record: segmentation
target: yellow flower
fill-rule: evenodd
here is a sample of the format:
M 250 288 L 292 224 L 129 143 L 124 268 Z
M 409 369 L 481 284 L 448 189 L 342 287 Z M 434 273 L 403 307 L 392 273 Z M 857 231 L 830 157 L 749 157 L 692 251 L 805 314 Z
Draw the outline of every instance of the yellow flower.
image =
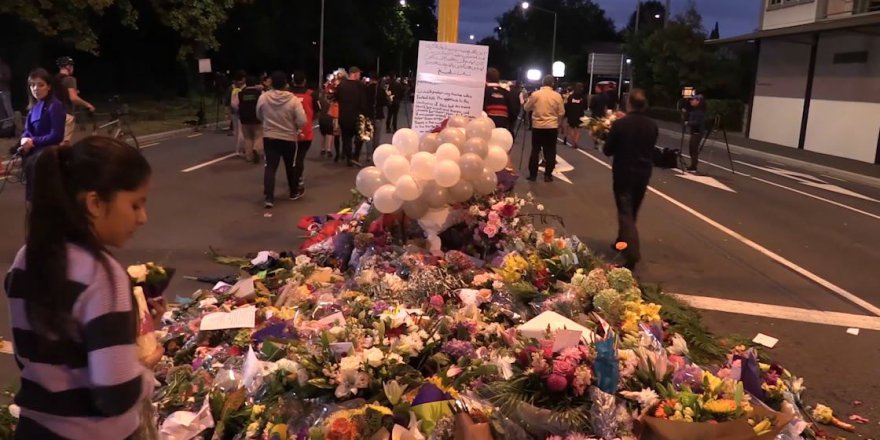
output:
M 707 402 L 703 405 L 703 409 L 714 414 L 723 414 L 732 413 L 737 410 L 737 406 L 736 401 L 728 399 L 720 399 Z
M 660 314 L 661 306 L 657 304 L 651 303 L 642 303 L 640 306 L 640 314 L 643 320 L 651 322 L 661 321 Z
M 265 409 L 265 405 L 254 405 L 252 409 L 252 415 L 254 416 L 258 416 L 263 413 Z
M 722 384 L 722 380 L 708 371 L 703 371 L 703 381 L 704 383 L 708 382 L 708 391 L 715 392 Z

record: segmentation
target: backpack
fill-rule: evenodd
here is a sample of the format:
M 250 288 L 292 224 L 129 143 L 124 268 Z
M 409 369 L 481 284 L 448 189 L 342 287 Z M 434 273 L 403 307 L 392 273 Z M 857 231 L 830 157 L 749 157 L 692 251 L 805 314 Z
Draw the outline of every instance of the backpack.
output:
M 257 117 L 256 109 L 258 100 L 262 93 L 262 91 L 255 87 L 250 87 L 243 89 L 238 93 L 239 105 L 239 118 L 242 124 L 256 124 L 261 123 Z
M 675 168 L 678 166 L 678 162 L 680 151 L 677 149 L 673 149 L 662 147 L 655 147 L 654 152 L 654 165 L 657 167 L 667 169 Z
M 314 111 L 313 90 L 308 89 L 301 93 L 293 93 L 300 101 L 303 107 L 307 121 L 304 127 L 300 127 L 298 140 L 303 141 L 312 140 L 314 136 L 314 129 L 313 125 L 314 117 Z

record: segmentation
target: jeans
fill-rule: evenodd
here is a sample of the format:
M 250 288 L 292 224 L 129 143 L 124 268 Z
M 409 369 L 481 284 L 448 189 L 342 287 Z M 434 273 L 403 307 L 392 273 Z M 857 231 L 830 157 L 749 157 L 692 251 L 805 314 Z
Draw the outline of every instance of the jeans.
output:
M 551 176 L 556 164 L 556 147 L 558 132 L 558 128 L 532 128 L 532 144 L 529 165 L 530 177 L 536 177 L 538 172 L 539 158 L 542 150 L 545 162 L 545 176 Z
M 266 161 L 264 175 L 264 194 L 267 202 L 274 202 L 275 180 L 277 169 L 281 160 L 283 159 L 286 174 L 289 188 L 289 193 L 292 195 L 296 193 L 298 189 L 298 180 L 294 167 L 294 161 L 297 150 L 297 142 L 291 141 L 268 138 L 264 138 L 264 146 Z
M 701 142 L 703 140 L 704 134 L 702 131 L 693 130 L 691 134 L 689 144 L 689 152 L 691 157 L 690 168 L 695 169 L 697 168 L 699 162 L 699 158 Z
M 621 169 L 614 169 L 613 174 L 613 189 L 617 209 L 619 230 L 617 241 L 625 242 L 628 247 L 622 252 L 628 264 L 634 264 L 641 259 L 639 236 L 636 226 L 637 216 L 649 183 L 652 169 L 643 170 Z

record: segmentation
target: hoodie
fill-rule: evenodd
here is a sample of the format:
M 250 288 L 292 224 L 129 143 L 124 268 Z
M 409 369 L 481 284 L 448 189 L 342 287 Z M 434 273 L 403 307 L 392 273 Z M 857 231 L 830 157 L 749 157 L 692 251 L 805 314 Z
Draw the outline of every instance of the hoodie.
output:
M 307 120 L 305 112 L 301 103 L 291 92 L 279 90 L 272 90 L 261 95 L 257 103 L 257 118 L 263 122 L 264 137 L 268 138 L 295 142 L 298 138 L 299 127 L 305 127 Z

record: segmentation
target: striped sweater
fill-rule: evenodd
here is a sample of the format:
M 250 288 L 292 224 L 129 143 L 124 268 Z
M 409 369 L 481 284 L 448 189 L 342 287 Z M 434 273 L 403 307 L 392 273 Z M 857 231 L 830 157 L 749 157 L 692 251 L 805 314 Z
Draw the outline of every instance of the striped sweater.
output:
M 112 277 L 103 264 L 82 248 L 69 244 L 67 248 L 69 296 L 62 301 L 74 320 L 76 331 L 59 339 L 52 339 L 33 330 L 25 311 L 25 297 L 30 288 L 32 275 L 25 266 L 25 248 L 20 250 L 5 281 L 11 319 L 16 360 L 21 372 L 21 387 L 14 402 L 21 407 L 21 416 L 16 432 L 16 439 L 122 440 L 130 437 L 139 425 L 139 402 L 152 392 L 152 376 L 138 361 L 136 344 L 136 318 L 128 276 L 123 268 L 107 254 Z

